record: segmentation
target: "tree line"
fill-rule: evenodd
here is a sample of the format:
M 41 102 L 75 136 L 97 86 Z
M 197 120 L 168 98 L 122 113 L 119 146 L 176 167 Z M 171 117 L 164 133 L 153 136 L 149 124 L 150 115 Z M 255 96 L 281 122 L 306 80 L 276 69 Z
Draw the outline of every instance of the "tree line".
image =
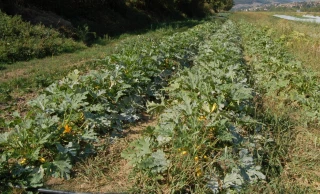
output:
M 90 11 L 105 9 L 106 8 L 114 10 L 121 11 L 124 7 L 129 6 L 143 10 L 158 11 L 166 10 L 171 12 L 175 11 L 183 13 L 190 17 L 203 16 L 207 11 L 211 9 L 216 12 L 223 10 L 227 11 L 231 9 L 233 5 L 233 0 L 48 0 L 44 1 L 34 0 L 2 0 L 2 4 L 1 2 L 0 5 L 5 11 L 11 11 L 16 5 L 29 6 L 35 6 L 42 9 L 55 12 L 59 14 L 69 15 L 83 13 Z
M 87 25 L 91 31 L 95 32 L 99 35 L 110 34 L 108 35 L 113 35 L 146 27 L 152 23 L 185 18 L 196 18 L 203 17 L 211 13 L 222 11 L 227 11 L 231 9 L 233 5 L 233 0 L 47 0 L 43 1 L 35 0 L 0 0 L 0 9 L 4 12 L 10 15 L 22 15 L 23 19 L 30 19 L 30 12 L 28 9 L 45 11 L 58 15 L 62 19 L 56 18 L 57 22 L 64 20 L 70 21 L 75 30 L 78 26 L 83 26 Z M 46 25 L 45 21 L 40 23 Z M 28 11 L 21 11 L 22 8 Z

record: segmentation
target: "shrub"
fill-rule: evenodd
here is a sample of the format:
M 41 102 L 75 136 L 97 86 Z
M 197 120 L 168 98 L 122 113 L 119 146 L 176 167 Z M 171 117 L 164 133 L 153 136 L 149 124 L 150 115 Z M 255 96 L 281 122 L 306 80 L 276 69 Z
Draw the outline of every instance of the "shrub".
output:
M 55 55 L 60 54 L 66 52 L 72 52 L 76 50 L 84 48 L 86 46 L 82 43 L 76 42 L 74 40 L 70 39 L 64 37 L 56 31 L 52 29 L 47 28 L 42 25 L 32 25 L 28 22 L 23 21 L 20 16 L 14 16 L 12 17 L 5 14 L 0 11 L 0 62 L 7 62 L 11 63 L 16 61 L 27 60 L 34 58 L 40 58 L 51 55 Z

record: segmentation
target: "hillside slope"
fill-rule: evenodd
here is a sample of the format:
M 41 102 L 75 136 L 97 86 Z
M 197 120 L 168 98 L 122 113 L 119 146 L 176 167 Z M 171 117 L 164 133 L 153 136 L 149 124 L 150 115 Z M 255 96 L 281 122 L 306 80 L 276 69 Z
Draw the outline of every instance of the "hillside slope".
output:
M 100 36 L 107 34 L 113 36 L 125 32 L 143 28 L 149 26 L 153 23 L 176 20 L 186 18 L 198 18 L 220 10 L 230 10 L 233 4 L 233 0 L 219 0 L 210 2 L 206 2 L 197 0 L 182 0 L 178 1 L 170 0 L 153 1 L 147 0 L 135 0 L 137 1 L 127 0 L 110 1 L 102 0 L 96 1 L 86 0 L 84 1 L 60 0 L 36 1 L 34 0 L 5 0 L 0 3 L 0 9 L 10 15 L 21 15 L 23 19 L 35 24 L 41 23 L 47 26 L 53 26 L 69 36 L 75 36 L 74 32 L 81 30 L 94 32 Z

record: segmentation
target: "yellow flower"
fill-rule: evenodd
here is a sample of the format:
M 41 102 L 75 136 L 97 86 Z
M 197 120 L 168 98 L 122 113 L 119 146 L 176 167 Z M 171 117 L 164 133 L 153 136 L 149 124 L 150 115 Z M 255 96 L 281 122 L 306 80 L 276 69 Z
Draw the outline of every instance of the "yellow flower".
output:
M 72 128 L 73 127 L 69 127 L 67 123 L 64 127 L 65 131 L 64 129 L 63 133 L 70 133 Z
M 215 111 L 217 107 L 217 105 L 218 104 L 214 103 L 211 110 L 211 113 Z
M 42 163 L 44 163 L 46 161 L 45 158 L 41 157 L 40 159 L 39 157 L 39 161 Z
M 205 116 L 201 116 L 197 119 L 200 121 L 202 121 L 206 120 L 206 117 Z
M 187 155 L 187 151 L 182 151 L 181 155 L 182 154 L 183 155 Z
M 24 158 L 20 160 L 19 163 L 21 165 L 22 165 L 26 164 L 26 160 L 27 162 L 26 158 Z
M 80 119 L 83 120 L 84 120 L 85 116 L 84 118 L 84 114 L 85 113 L 81 112 Z
M 205 159 L 209 158 L 205 155 L 202 157 Z
M 194 158 L 195 162 L 198 162 L 199 158 L 197 156 Z
M 198 177 L 202 175 L 202 171 L 200 167 L 197 167 L 195 171 L 196 171 L 196 176 Z

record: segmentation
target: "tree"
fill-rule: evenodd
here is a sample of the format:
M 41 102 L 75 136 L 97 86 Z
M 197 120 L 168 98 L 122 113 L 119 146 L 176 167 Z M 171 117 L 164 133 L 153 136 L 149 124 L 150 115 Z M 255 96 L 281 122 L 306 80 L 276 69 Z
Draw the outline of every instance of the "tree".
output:
M 223 6 L 224 4 L 223 9 L 223 10 L 228 11 L 234 6 L 234 1 L 232 0 L 223 0 Z

